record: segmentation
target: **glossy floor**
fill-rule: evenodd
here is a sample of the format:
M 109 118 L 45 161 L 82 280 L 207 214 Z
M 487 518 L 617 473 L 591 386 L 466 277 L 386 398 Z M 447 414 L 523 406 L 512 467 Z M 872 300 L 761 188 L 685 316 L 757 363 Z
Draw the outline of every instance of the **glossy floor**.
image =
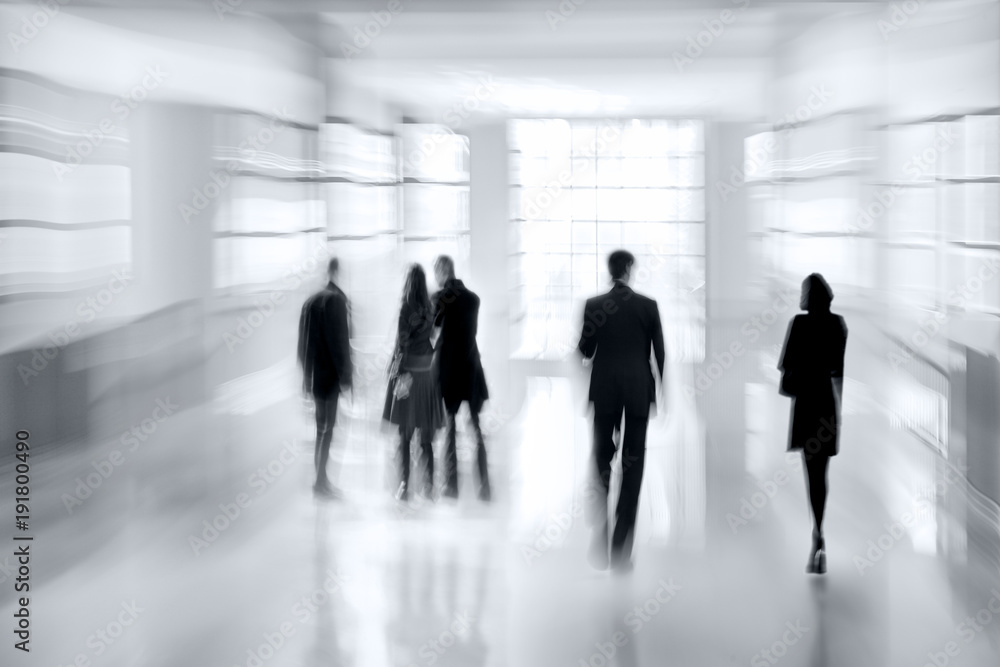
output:
M 778 451 L 758 464 L 764 493 L 735 506 L 720 535 L 713 535 L 696 506 L 702 491 L 678 453 L 700 448 L 697 429 L 681 430 L 683 413 L 652 425 L 633 572 L 625 577 L 594 571 L 586 563 L 587 530 L 578 507 L 587 449 L 587 427 L 566 381 L 532 379 L 523 411 L 490 431 L 495 500 L 489 506 L 475 500 L 468 437 L 462 439 L 462 487 L 459 501 L 395 503 L 387 471 L 393 439 L 343 413 L 333 466 L 345 497 L 339 501 L 316 501 L 309 492 L 312 470 L 308 417 L 291 398 L 226 418 L 231 444 L 193 460 L 165 455 L 170 446 L 192 450 L 191 435 L 218 421 L 210 406 L 186 411 L 166 423 L 156 442 L 38 533 L 32 545 L 32 653 L 3 664 L 320 666 L 501 665 L 913 665 L 1000 665 L 1000 612 L 1000 585 L 992 603 L 987 580 L 964 575 L 926 543 L 948 527 L 948 516 L 926 516 L 914 505 L 914 520 L 903 533 L 892 527 L 907 507 L 905 495 L 870 480 L 892 477 L 878 446 L 886 434 L 863 428 L 865 414 L 854 415 L 851 454 L 834 460 L 828 521 L 829 573 L 823 578 L 803 573 L 810 540 L 804 486 L 796 462 Z M 73 491 L 74 479 L 94 470 L 92 451 L 36 462 L 40 488 L 54 499 Z M 229 469 L 208 499 L 185 496 L 184 481 L 198 465 Z M 140 483 L 142 466 L 161 483 L 153 488 Z M 5 583 L 4 616 L 10 620 L 14 602 Z

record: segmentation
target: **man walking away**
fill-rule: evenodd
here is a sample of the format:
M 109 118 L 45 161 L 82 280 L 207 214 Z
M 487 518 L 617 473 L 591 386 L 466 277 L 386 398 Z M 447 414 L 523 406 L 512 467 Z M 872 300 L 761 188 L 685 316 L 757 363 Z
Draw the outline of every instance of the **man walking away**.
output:
M 609 566 L 607 505 L 612 459 L 617 448 L 613 436 L 624 415 L 625 425 L 622 440 L 622 482 L 615 513 L 615 525 L 610 547 L 610 565 L 618 571 L 630 571 L 635 521 L 644 465 L 646 433 L 650 407 L 656 400 L 656 381 L 662 382 L 665 357 L 662 329 L 656 302 L 633 291 L 629 285 L 635 260 L 632 254 L 624 250 L 616 250 L 609 256 L 608 267 L 614 284 L 609 292 L 589 299 L 585 306 L 582 335 L 578 347 L 584 358 L 593 360 L 589 397 L 594 409 L 593 472 L 597 488 L 590 518 L 595 530 L 589 560 L 599 570 Z M 654 378 L 650 363 L 651 351 L 655 359 L 659 378 Z

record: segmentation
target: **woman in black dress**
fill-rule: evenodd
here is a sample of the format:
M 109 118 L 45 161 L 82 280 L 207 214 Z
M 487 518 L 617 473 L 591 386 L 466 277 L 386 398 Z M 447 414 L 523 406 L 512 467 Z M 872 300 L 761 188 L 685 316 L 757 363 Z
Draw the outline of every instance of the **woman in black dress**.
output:
M 396 496 L 401 500 L 408 500 L 411 459 L 410 444 L 415 431 L 419 431 L 421 449 L 426 473 L 424 491 L 428 499 L 432 496 L 434 484 L 434 456 L 432 443 L 435 432 L 443 425 L 443 411 L 441 394 L 432 371 L 433 348 L 430 339 L 433 328 L 434 315 L 428 294 L 425 273 L 419 264 L 413 264 L 409 270 L 404 287 L 398 323 L 393 372 L 389 382 L 383 415 L 384 419 L 398 426 L 400 434 L 399 452 L 401 467 L 401 482 Z
M 840 413 L 847 328 L 843 317 L 830 311 L 833 294 L 829 285 L 819 273 L 813 273 L 803 281 L 800 305 L 808 313 L 796 315 L 790 323 L 778 367 L 782 372 L 781 393 L 792 397 L 792 410 L 788 450 L 802 450 L 808 491 L 814 524 L 812 549 L 807 566 L 807 572 L 823 574 L 826 570 L 825 542 L 823 532 L 823 520 L 827 494 L 827 474 L 829 459 L 839 452 Z

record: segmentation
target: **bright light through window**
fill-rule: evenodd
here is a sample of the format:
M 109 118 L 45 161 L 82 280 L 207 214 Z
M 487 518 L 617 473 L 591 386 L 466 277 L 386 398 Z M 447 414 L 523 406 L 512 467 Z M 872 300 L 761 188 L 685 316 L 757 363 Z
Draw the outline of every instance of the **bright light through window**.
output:
M 514 357 L 519 358 L 562 358 L 575 348 L 584 299 L 610 288 L 606 262 L 609 252 L 624 247 L 637 256 L 638 268 L 633 287 L 659 301 L 670 357 L 676 360 L 697 361 L 703 358 L 705 309 L 704 132 L 701 120 L 563 120 L 513 120 L 509 126 L 513 271 L 512 317 Z

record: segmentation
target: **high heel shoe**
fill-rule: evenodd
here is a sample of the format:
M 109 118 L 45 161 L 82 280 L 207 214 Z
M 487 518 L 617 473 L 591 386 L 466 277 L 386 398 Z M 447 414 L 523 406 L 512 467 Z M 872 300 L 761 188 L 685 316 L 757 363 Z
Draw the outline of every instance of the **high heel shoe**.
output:
M 814 574 L 825 574 L 827 570 L 825 548 L 825 541 L 821 534 L 814 533 L 813 538 L 813 546 L 806 569 L 807 573 Z
M 815 574 L 826 574 L 827 570 L 826 557 L 825 550 L 821 549 L 817 554 L 815 564 Z

